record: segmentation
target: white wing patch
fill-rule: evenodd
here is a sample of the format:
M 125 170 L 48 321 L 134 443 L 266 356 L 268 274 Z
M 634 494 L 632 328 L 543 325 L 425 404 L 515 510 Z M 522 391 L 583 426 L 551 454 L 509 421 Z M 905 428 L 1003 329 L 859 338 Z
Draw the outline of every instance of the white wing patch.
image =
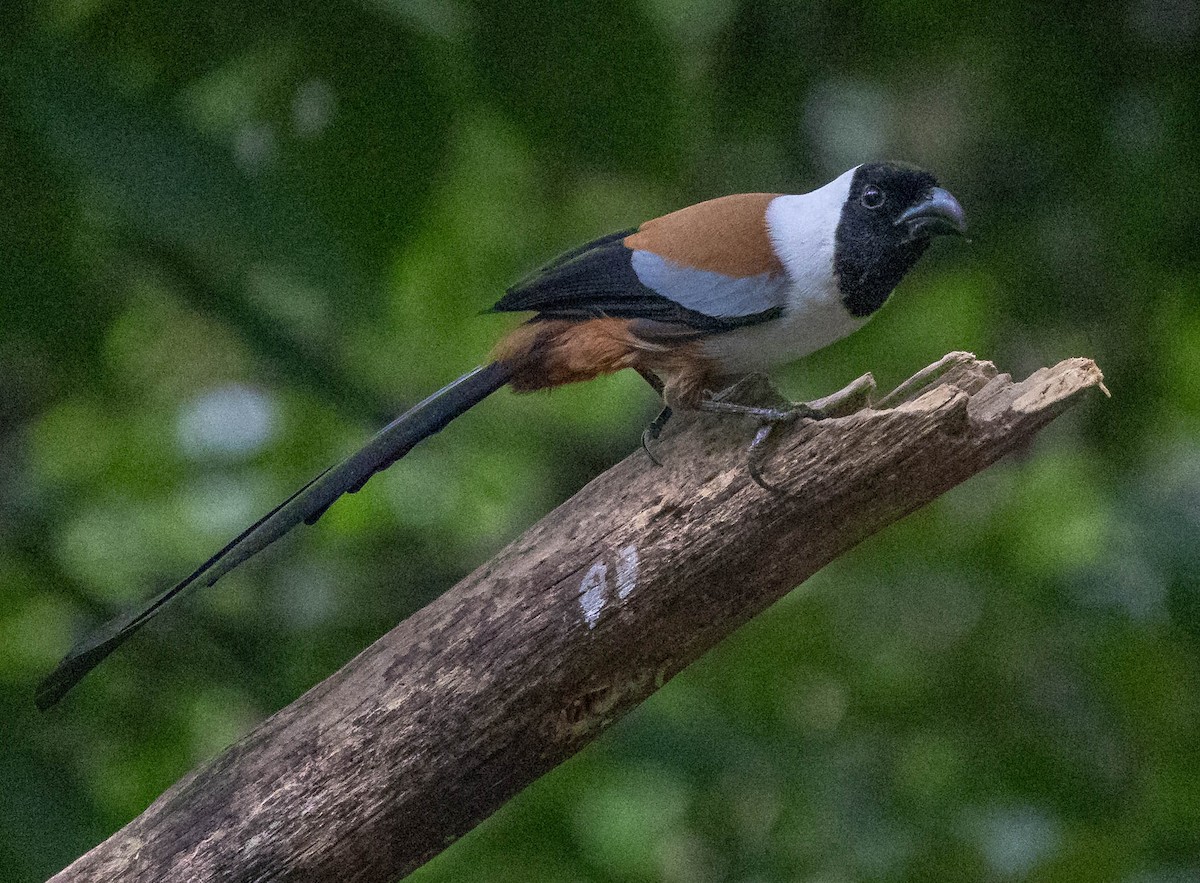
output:
M 631 257 L 631 265 L 640 282 L 648 288 L 690 310 L 715 318 L 741 318 L 784 306 L 789 286 L 786 276 L 767 273 L 746 277 L 732 277 L 712 271 L 680 266 L 650 251 L 634 250 Z

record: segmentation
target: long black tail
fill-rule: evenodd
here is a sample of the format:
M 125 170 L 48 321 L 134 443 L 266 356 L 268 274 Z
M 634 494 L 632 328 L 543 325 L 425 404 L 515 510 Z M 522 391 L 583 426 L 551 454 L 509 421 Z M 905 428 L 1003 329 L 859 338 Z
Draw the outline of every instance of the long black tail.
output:
M 37 687 L 35 702 L 43 710 L 55 704 L 63 695 L 158 612 L 170 600 L 193 585 L 211 586 L 221 577 L 302 523 L 313 524 L 343 494 L 356 492 L 375 474 L 404 456 L 408 451 L 507 383 L 513 374 L 508 364 L 498 362 L 475 369 L 417 404 L 377 433 L 368 443 L 341 463 L 322 472 L 230 542 L 187 577 L 133 612 L 115 618 L 73 647 L 54 670 Z

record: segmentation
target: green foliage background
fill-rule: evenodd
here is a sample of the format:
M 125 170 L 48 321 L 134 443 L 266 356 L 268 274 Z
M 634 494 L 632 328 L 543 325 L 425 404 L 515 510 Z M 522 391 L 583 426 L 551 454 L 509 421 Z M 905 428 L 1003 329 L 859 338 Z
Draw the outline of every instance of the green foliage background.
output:
M 237 530 L 402 407 L 479 362 L 508 321 L 479 315 L 512 280 L 569 245 L 706 197 L 744 190 L 805 191 L 864 159 L 900 156 L 934 169 L 969 209 L 972 244 L 939 244 L 870 327 L 778 376 L 795 398 L 817 397 L 872 369 L 885 387 L 952 349 L 971 349 L 1018 375 L 1073 354 L 1098 358 L 1115 398 L 1072 411 L 1034 446 L 850 553 L 703 659 L 582 755 L 549 775 L 415 876 L 416 881 L 1016 880 L 1157 883 L 1200 879 L 1200 592 L 1200 303 L 1197 0 L 1149 0 L 1063 5 L 1002 0 L 792 4 L 781 0 L 513 0 L 262 0 L 6 0 L 0 29 L 0 879 L 41 880 L 134 816 L 170 783 L 322 678 L 631 449 L 656 403 L 637 377 L 617 377 L 540 397 L 498 396 L 260 560 L 166 614 L 48 716 L 33 712 L 31 687 L 86 626 L 180 576 Z

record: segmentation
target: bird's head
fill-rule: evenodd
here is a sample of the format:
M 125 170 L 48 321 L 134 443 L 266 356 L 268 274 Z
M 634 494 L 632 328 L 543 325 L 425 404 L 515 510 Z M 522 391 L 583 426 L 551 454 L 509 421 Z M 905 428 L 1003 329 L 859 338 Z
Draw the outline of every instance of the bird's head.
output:
M 896 162 L 876 162 L 860 165 L 849 173 L 848 192 L 842 204 L 836 229 L 834 251 L 834 270 L 845 305 L 855 316 L 866 316 L 878 309 L 923 253 L 934 235 L 964 235 L 966 226 L 963 208 L 951 193 L 939 186 L 934 175 L 914 166 Z

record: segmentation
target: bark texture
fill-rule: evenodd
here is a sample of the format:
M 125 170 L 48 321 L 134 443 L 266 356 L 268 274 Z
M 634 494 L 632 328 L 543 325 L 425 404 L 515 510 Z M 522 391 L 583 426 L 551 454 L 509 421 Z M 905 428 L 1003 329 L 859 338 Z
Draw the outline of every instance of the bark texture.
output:
M 921 374 L 934 385 L 906 384 L 885 399 L 888 409 L 863 408 L 873 382 L 861 377 L 835 405 L 846 416 L 791 425 L 778 432 L 763 470 L 771 490 L 760 488 L 748 478 L 745 452 L 754 424 L 738 418 L 678 416 L 655 449 L 661 469 L 640 450 L 600 476 L 457 586 L 407 620 L 214 760 L 177 783 L 138 817 L 52 879 L 59 881 L 392 881 L 427 861 L 539 776 L 574 753 L 720 640 L 847 549 L 1028 442 L 1032 436 L 1090 387 L 1102 387 L 1100 371 L 1089 359 L 1070 359 L 1017 383 L 969 354 L 955 353 Z M 760 403 L 772 394 L 768 386 L 749 384 L 742 399 Z

